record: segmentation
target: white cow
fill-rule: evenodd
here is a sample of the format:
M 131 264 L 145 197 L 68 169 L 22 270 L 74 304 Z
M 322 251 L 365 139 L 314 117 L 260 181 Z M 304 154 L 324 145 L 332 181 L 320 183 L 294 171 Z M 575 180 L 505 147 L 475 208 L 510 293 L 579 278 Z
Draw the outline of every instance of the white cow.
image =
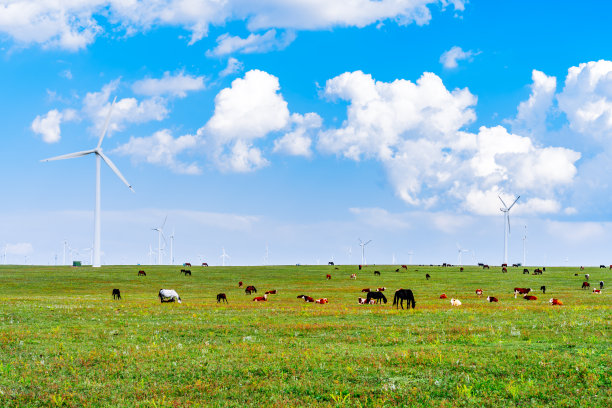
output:
M 458 299 L 456 299 L 452 298 L 451 301 L 450 300 L 452 306 L 459 306 L 463 303 Z
M 181 304 L 181 299 L 175 290 L 169 289 L 160 289 L 159 293 L 158 295 L 162 303 L 165 302 L 172 302 L 176 301 Z

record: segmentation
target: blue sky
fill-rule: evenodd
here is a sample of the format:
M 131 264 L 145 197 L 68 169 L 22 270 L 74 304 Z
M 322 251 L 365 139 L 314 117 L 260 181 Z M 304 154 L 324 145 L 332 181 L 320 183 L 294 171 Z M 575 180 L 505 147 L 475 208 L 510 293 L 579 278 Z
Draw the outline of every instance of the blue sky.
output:
M 608 263 L 612 187 L 608 181 L 612 165 L 612 61 L 607 20 L 612 7 L 601 2 L 509 2 L 412 0 L 335 2 L 318 1 L 212 2 L 87 0 L 59 5 L 49 1 L 0 0 L 0 72 L 2 139 L 0 166 L 3 181 L 0 208 L 0 260 L 14 263 L 62 264 L 64 241 L 74 250 L 66 257 L 88 261 L 93 232 L 94 160 L 90 157 L 41 164 L 41 159 L 94 147 L 113 98 L 117 97 L 104 150 L 137 191 L 133 195 L 106 166 L 102 172 L 102 260 L 105 264 L 150 262 L 158 241 L 153 229 L 167 217 L 164 263 L 170 263 L 170 236 L 175 230 L 174 260 L 220 264 L 223 247 L 231 257 L 231 265 L 360 262 L 358 239 L 373 239 L 366 252 L 368 263 L 458 263 L 458 246 L 468 250 L 461 261 L 500 264 L 503 256 L 503 222 L 498 195 L 507 200 L 522 195 L 511 215 L 509 262 L 522 262 L 524 229 L 527 225 L 527 264 L 570 265 Z

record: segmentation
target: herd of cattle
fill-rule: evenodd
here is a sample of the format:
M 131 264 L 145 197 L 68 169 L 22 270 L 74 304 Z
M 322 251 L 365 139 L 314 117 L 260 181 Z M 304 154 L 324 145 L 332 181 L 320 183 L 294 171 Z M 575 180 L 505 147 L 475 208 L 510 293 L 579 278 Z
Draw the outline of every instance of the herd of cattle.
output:
M 367 288 L 362 289 L 361 293 L 367 293 L 366 298 L 358 297 L 358 304 L 368 304 L 387 303 L 387 299 L 383 293 L 387 287 L 379 287 L 374 290 Z M 413 292 L 409 289 L 400 288 L 395 291 L 393 305 L 403 309 L 403 301 L 406 300 L 408 308 L 416 304 Z M 175 290 L 169 289 L 160 289 L 158 296 L 161 302 L 176 302 L 181 303 L 181 298 Z M 533 289 L 529 288 L 514 287 L 514 299 L 520 296 L 526 300 L 531 301 L 538 300 L 537 296 L 531 294 Z M 296 297 L 310 303 L 323 304 L 330 303 L 326 297 L 317 299 L 306 295 L 300 295 Z M 268 300 L 268 295 L 276 295 L 278 290 L 269 290 L 262 296 L 253 297 L 253 302 L 264 302 Z M 250 295 L 258 292 L 254 285 L 247 285 L 245 289 L 245 294 Z M 216 298 L 218 303 L 228 302 L 226 293 L 219 293 Z M 584 274 L 585 280 L 582 284 L 582 289 L 590 289 L 589 274 Z M 604 281 L 599 281 L 599 289 L 594 288 L 592 292 L 596 294 L 601 294 L 604 287 Z M 112 290 L 113 299 L 120 300 L 121 296 L 120 290 L 116 288 Z M 550 298 L 549 303 L 554 306 L 563 305 L 562 301 L 556 298 Z M 541 275 L 546 271 L 546 267 L 533 269 L 533 275 Z M 451 298 L 450 302 L 452 306 L 459 306 L 463 304 L 459 299 Z M 186 276 L 192 276 L 191 270 L 181 268 L 180 272 Z M 491 302 L 500 302 L 496 296 L 487 296 L 486 301 Z M 483 289 L 476 289 L 476 295 L 480 298 L 483 294 Z M 146 276 L 145 270 L 138 270 L 138 276 Z M 540 289 L 542 294 L 546 294 L 546 286 L 542 285 Z M 351 273 L 350 279 L 357 280 L 357 273 Z M 448 299 L 447 295 L 443 292 L 438 299 Z M 507 265 L 502 263 L 502 272 L 507 272 Z M 478 264 L 484 269 L 490 269 L 487 264 Z M 381 276 L 380 271 L 374 271 L 374 276 Z M 426 281 L 431 278 L 430 273 L 425 274 Z M 529 274 L 529 270 L 525 268 L 522 274 Z M 326 274 L 327 281 L 332 278 L 331 274 Z M 238 287 L 243 288 L 243 282 L 239 281 Z M 401 268 L 407 269 L 407 265 L 401 265 Z M 464 268 L 462 266 L 459 271 L 463 272 Z M 362 270 L 362 265 L 359 265 L 359 270 Z M 517 263 L 512 267 L 519 267 Z M 599 268 L 606 268 L 603 264 Z M 449 263 L 442 266 L 451 266 Z M 184 265 L 191 266 L 189 263 Z

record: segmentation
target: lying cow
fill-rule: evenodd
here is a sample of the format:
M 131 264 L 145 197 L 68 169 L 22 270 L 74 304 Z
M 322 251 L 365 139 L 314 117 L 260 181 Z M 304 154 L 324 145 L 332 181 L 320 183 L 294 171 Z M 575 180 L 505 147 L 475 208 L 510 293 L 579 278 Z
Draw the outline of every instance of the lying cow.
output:
M 277 290 L 270 290 L 265 292 L 266 296 L 268 294 L 277 294 Z
M 452 306 L 459 306 L 463 303 L 458 299 L 456 299 L 452 298 L 451 301 L 450 300 Z
M 263 294 L 265 295 L 263 296 L 253 298 L 253 301 L 257 302 L 266 301 L 267 301 L 267 294 Z
M 526 295 L 522 297 L 526 300 L 537 300 L 537 297 L 532 295 Z
M 593 289 L 593 293 L 596 294 L 601 294 L 601 290 L 599 289 Z
M 476 295 L 478 296 L 482 296 L 483 292 L 483 290 L 481 289 L 476 289 Z
M 326 298 L 323 298 L 315 300 L 315 303 L 320 304 L 326 304 L 328 303 L 328 299 Z
M 488 302 L 498 302 L 498 299 L 497 298 L 492 296 L 488 296 L 487 299 Z
M 447 299 L 447 295 L 443 293 L 443 294 L 440 295 L 439 299 Z
M 168 302 L 172 302 L 177 301 L 177 302 L 182 304 L 181 299 L 175 290 L 167 289 L 160 289 L 158 296 L 160 299 L 161 303 Z
M 563 304 L 560 300 L 555 298 L 551 298 L 549 301 L 549 302 L 552 306 L 557 305 L 563 305 Z

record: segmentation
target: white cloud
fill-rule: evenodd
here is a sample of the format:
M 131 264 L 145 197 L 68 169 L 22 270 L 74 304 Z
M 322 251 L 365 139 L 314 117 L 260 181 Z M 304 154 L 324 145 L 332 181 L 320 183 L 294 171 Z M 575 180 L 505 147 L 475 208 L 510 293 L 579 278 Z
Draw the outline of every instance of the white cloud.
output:
M 546 121 L 547 115 L 552 106 L 556 90 L 556 77 L 548 76 L 542 72 L 537 70 L 532 70 L 532 78 L 531 93 L 528 100 L 520 103 L 518 107 L 518 112 L 515 120 L 511 121 L 513 125 L 513 130 L 524 130 L 534 135 L 542 135 L 546 130 Z
M 229 57 L 227 65 L 219 74 L 219 76 L 222 77 L 228 76 L 242 71 L 244 67 L 242 62 L 233 57 Z
M 186 97 L 188 91 L 198 91 L 205 88 L 204 79 L 203 75 L 198 77 L 186 75 L 182 72 L 176 75 L 172 75 L 168 72 L 165 72 L 162 78 L 158 79 L 152 78 L 148 78 L 137 81 L 132 85 L 133 91 L 137 94 L 151 96 L 169 95 L 182 98 Z
M 128 34 L 145 31 L 161 26 L 174 26 L 183 28 L 191 33 L 190 45 L 206 36 L 210 25 L 220 26 L 232 21 L 246 21 L 250 30 L 255 31 L 273 28 L 311 30 L 350 26 L 363 27 L 380 21 L 393 20 L 402 25 L 415 23 L 419 25 L 427 24 L 432 18 L 428 6 L 434 4 L 446 6 L 450 3 L 459 11 L 464 10 L 464 2 L 460 0 L 355 0 L 348 2 L 339 2 L 323 0 L 268 0 L 264 2 L 238 0 L 216 1 L 168 0 L 67 0 L 63 1 L 47 0 L 3 0 L 0 4 L 0 32 L 4 32 L 20 45 L 40 44 L 46 47 L 57 47 L 72 51 L 81 49 L 92 43 L 103 31 L 113 32 L 119 29 Z
M 295 33 L 291 31 L 282 33 L 277 37 L 276 30 L 272 29 L 262 34 L 256 34 L 252 33 L 246 38 L 241 38 L 237 36 L 232 36 L 228 34 L 223 34 L 217 38 L 217 47 L 212 50 L 207 51 L 206 55 L 210 57 L 215 56 L 222 56 L 235 53 L 241 53 L 245 54 L 252 53 L 262 53 L 274 50 L 281 50 L 287 47 L 295 38 Z
M 135 162 L 144 161 L 148 163 L 167 167 L 176 173 L 183 174 L 200 174 L 201 170 L 196 163 L 187 164 L 178 160 L 177 156 L 183 153 L 189 152 L 197 147 L 201 142 L 197 136 L 191 135 L 184 135 L 174 139 L 169 130 L 164 129 L 157 132 L 149 137 L 131 137 L 129 142 L 118 147 L 112 152 L 122 155 L 130 156 Z
M 442 63 L 445 68 L 449 69 L 458 68 L 458 61 L 463 60 L 471 60 L 472 56 L 476 55 L 476 53 L 472 51 L 463 51 L 461 47 L 457 46 L 453 46 L 450 50 L 444 52 L 440 58 L 440 63 Z
M 322 123 L 321 117 L 315 113 L 309 113 L 305 115 L 294 114 L 290 117 L 294 128 L 289 132 L 280 138 L 274 141 L 274 152 L 278 152 L 296 156 L 311 157 L 312 153 L 311 149 L 312 139 L 309 133 L 321 127 Z
M 18 243 L 14 244 L 6 244 L 5 249 L 7 255 L 19 255 L 23 256 L 31 254 L 33 251 L 33 247 L 31 243 Z
M 30 128 L 36 133 L 42 135 L 43 141 L 46 143 L 57 143 L 61 138 L 61 131 L 60 126 L 62 122 L 74 120 L 76 119 L 76 112 L 71 109 L 67 109 L 61 112 L 56 109 L 53 109 L 43 116 L 38 115 L 33 121 Z

